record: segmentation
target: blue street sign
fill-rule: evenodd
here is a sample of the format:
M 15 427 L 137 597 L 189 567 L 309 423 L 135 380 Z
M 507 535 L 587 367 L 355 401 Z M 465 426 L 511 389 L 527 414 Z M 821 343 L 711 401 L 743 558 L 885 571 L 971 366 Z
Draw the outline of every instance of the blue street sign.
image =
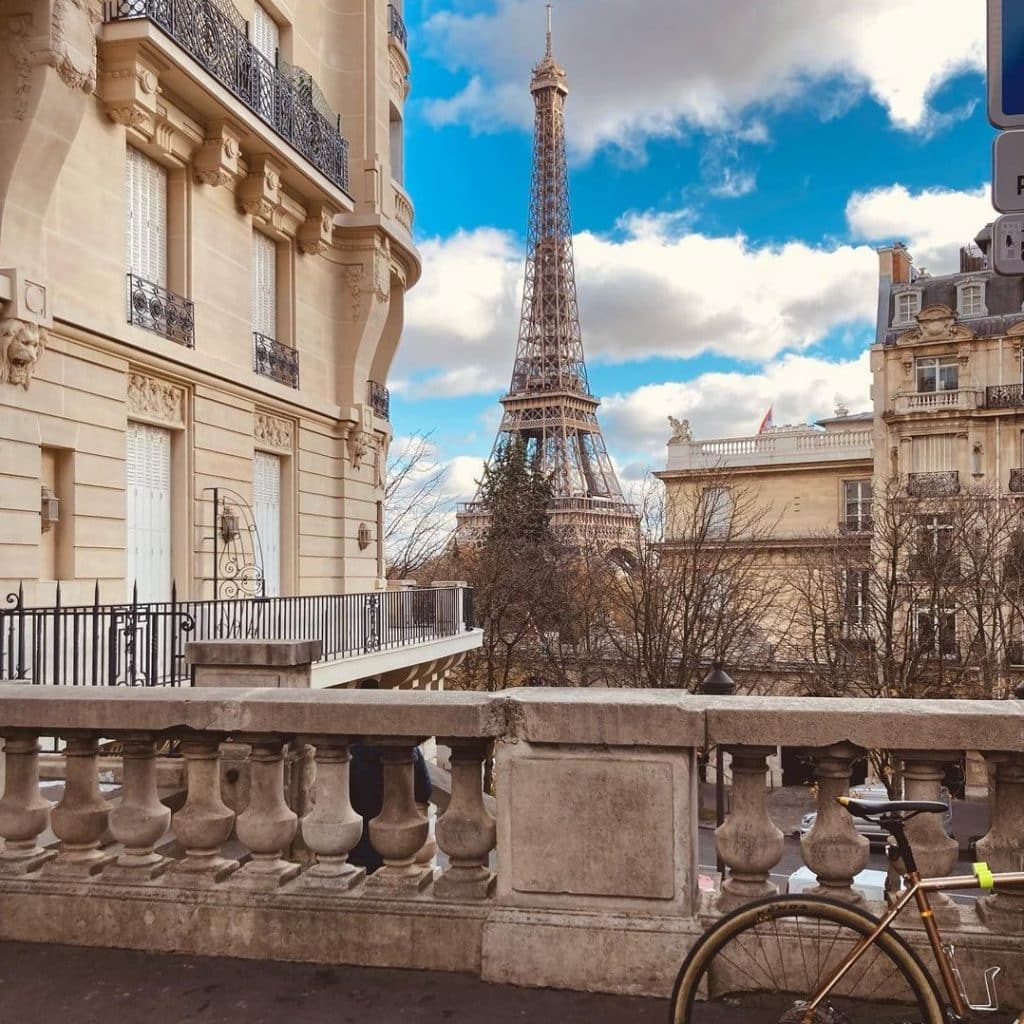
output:
M 1005 128 L 1024 127 L 1024 0 L 988 0 L 988 105 L 989 119 L 996 127 Z

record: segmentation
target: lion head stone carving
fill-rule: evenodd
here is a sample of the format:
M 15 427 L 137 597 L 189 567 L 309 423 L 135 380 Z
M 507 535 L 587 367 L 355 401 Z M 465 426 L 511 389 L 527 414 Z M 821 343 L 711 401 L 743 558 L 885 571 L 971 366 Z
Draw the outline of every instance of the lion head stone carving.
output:
M 15 318 L 0 319 L 0 381 L 20 386 L 27 390 L 35 367 L 45 347 L 46 333 L 39 325 Z

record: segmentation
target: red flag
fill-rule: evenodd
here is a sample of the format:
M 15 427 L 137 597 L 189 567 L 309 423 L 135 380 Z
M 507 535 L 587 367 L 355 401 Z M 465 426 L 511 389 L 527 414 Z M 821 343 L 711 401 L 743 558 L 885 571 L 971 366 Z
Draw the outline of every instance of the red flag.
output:
M 759 435 L 764 433 L 765 431 L 773 426 L 773 406 L 770 406 L 763 419 L 762 420 L 757 432 Z

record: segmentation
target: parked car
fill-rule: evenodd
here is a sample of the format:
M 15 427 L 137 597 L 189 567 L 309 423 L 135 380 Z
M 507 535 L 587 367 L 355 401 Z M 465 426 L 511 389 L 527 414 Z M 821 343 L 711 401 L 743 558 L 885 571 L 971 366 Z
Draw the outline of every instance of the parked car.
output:
M 858 833 L 867 837 L 870 843 L 884 845 L 889 835 L 875 823 L 856 817 L 851 818 Z M 880 783 L 872 783 L 850 788 L 851 797 L 868 800 L 884 800 L 889 799 L 885 786 Z M 947 811 L 942 816 L 942 825 L 947 835 L 953 838 L 952 817 L 952 801 L 950 793 L 946 787 L 941 787 L 939 799 L 947 805 Z M 804 815 L 795 834 L 798 838 L 808 834 L 816 821 L 817 812 L 810 812 Z

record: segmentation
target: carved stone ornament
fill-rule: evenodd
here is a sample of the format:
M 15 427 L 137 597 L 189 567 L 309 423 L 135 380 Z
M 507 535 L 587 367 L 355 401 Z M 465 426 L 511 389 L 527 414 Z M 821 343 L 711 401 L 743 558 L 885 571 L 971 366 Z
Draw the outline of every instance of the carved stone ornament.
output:
M 389 247 L 385 242 L 385 246 L 374 248 L 374 293 L 377 300 L 382 303 L 388 302 L 390 295 L 390 282 L 391 272 Z
M 7 19 L 8 46 L 14 60 L 16 76 L 14 114 L 21 121 L 26 115 L 33 67 L 43 65 L 53 67 L 68 87 L 89 94 L 95 90 L 97 74 L 97 51 L 94 25 L 100 20 L 90 0 L 54 0 L 48 35 L 35 35 L 42 27 L 34 25 L 31 13 L 17 14 Z
M 331 244 L 333 237 L 333 210 L 324 204 L 315 203 L 309 207 L 305 220 L 300 224 L 297 235 L 299 248 L 301 252 L 307 255 L 320 255 L 327 251 Z
M 351 305 L 351 316 L 352 320 L 358 320 L 362 293 L 363 268 L 362 264 L 350 264 L 344 266 L 344 278 L 349 294 Z
M 282 201 L 280 190 L 280 172 L 267 156 L 257 156 L 250 161 L 248 174 L 241 182 L 237 191 L 239 205 L 244 212 L 255 218 L 271 223 Z
M 171 426 L 183 426 L 185 415 L 184 388 L 162 380 L 137 372 L 133 372 L 129 374 L 127 403 L 129 417 L 156 421 Z
M 679 442 L 689 442 L 693 440 L 693 436 L 688 419 L 680 420 L 672 416 L 668 416 L 668 421 L 672 430 L 672 435 L 670 439 L 670 443 Z
M 22 387 L 27 391 L 35 367 L 45 348 L 47 337 L 47 331 L 36 323 L 16 318 L 0 319 L 0 382 Z
M 263 413 L 257 413 L 254 425 L 254 437 L 256 441 L 270 447 L 281 450 L 291 451 L 293 447 L 293 422 L 287 419 Z
M 398 57 L 392 52 L 390 55 L 390 80 L 393 91 L 403 99 L 407 98 L 410 88 L 409 76 Z
M 974 340 L 975 334 L 969 328 L 957 323 L 954 311 L 949 307 L 942 304 L 934 304 L 921 311 L 917 316 L 918 327 L 908 330 L 898 340 L 900 344 L 959 342 Z
M 350 459 L 354 469 L 360 469 L 371 448 L 373 440 L 371 434 L 359 429 L 352 429 L 348 437 L 348 447 Z
M 389 439 L 388 435 L 378 433 L 375 437 L 376 442 L 375 446 L 376 452 L 375 458 L 377 483 L 380 488 L 386 487 L 387 469 L 387 461 L 389 446 Z

